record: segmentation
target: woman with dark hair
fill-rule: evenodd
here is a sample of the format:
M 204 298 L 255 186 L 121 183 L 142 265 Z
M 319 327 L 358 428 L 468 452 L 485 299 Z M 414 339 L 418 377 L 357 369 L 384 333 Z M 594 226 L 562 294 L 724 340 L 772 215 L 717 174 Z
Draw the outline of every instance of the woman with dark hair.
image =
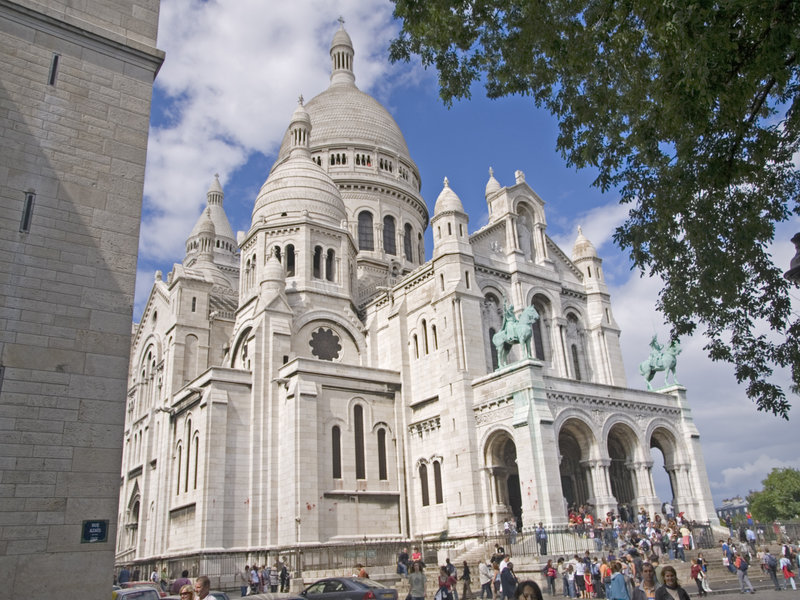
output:
M 515 600 L 543 600 L 543 598 L 541 590 L 537 583 L 531 580 L 528 580 L 521 582 L 517 585 L 514 596 Z
M 662 572 L 662 576 L 665 584 L 657 589 L 655 595 L 655 600 L 690 600 L 689 595 L 679 584 L 675 567 L 668 565 L 663 567 Z
M 437 597 L 439 597 L 443 600 L 453 600 L 453 595 L 452 591 L 453 586 L 457 585 L 457 580 L 453 576 L 449 574 L 446 566 L 441 566 L 438 580 L 439 589 L 437 592 Z
M 544 574 L 546 578 L 550 595 L 555 596 L 556 594 L 556 584 L 555 584 L 557 572 L 552 560 L 553 559 L 549 559 L 546 565 L 543 570 Z

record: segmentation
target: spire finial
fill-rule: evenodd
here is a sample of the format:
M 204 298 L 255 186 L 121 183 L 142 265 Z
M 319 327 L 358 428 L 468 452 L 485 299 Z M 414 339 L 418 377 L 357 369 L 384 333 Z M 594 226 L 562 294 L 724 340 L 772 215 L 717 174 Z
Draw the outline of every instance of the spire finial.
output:
M 218 173 L 214 173 L 216 174 L 214 175 L 217 180 L 219 179 L 219 175 Z
M 578 235 L 582 235 L 582 229 L 581 225 L 578 225 L 577 229 L 578 233 Z
M 449 181 L 447 177 L 445 176 L 443 181 L 444 187 L 449 187 Z
M 301 106 L 305 105 L 304 104 L 304 98 L 302 94 L 303 93 L 301 93 L 298 98 L 298 104 Z
M 342 15 L 341 17 L 341 14 L 337 20 L 340 24 L 340 28 L 342 28 L 343 30 L 345 21 Z
M 493 177 L 494 175 L 493 169 L 490 165 L 489 170 L 490 177 Z

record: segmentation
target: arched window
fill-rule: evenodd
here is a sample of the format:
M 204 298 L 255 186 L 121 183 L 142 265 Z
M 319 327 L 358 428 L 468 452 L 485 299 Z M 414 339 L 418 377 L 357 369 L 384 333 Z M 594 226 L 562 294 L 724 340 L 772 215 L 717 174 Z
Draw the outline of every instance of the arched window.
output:
M 441 472 L 441 464 L 438 460 L 433 462 L 434 472 L 435 496 L 436 505 L 443 503 L 442 477 Z
M 421 486 L 422 506 L 428 506 L 429 504 L 428 476 L 427 471 L 427 467 L 424 463 L 419 466 L 420 488 Z
M 421 335 L 422 335 L 423 350 L 424 354 L 428 354 L 429 350 L 428 346 L 427 325 L 426 321 L 423 318 L 421 325 L 422 331 Z
M 413 336 L 413 340 L 414 348 L 415 358 L 419 359 L 419 348 L 418 337 L 415 333 Z
M 369 211 L 362 211 L 358 216 L 358 228 L 359 250 L 374 250 L 373 224 L 372 215 Z
M 384 217 L 383 224 L 383 238 L 384 250 L 387 254 L 396 255 L 395 225 L 395 221 L 394 217 L 388 215 Z
M 335 281 L 335 253 L 333 249 L 329 249 L 326 254 L 326 279 L 329 281 Z
M 533 347 L 534 354 L 536 358 L 543 361 L 547 360 L 545 350 L 545 344 L 542 321 L 547 313 L 546 305 L 542 300 L 535 298 L 532 303 L 538 314 L 539 318 L 531 325 L 532 329 Z
M 579 381 L 582 379 L 581 376 L 580 363 L 578 355 L 578 349 L 576 344 L 571 344 L 571 350 L 573 365 L 575 379 Z
M 285 261 L 286 277 L 293 277 L 295 274 L 295 255 L 294 246 L 290 244 L 286 246 L 285 253 Z
M 360 404 L 354 407 L 354 423 L 355 445 L 355 457 L 356 479 L 366 479 L 365 466 L 364 441 L 364 431 L 363 408 Z
M 176 456 L 176 462 L 177 466 L 176 477 L 177 484 L 176 491 L 176 495 L 180 495 L 180 481 L 181 477 L 182 455 L 182 446 L 178 445 Z
M 383 481 L 388 479 L 387 470 L 386 443 L 386 431 L 384 428 L 380 428 L 377 433 L 378 449 L 378 460 L 379 480 Z
M 424 240 L 422 234 L 418 232 L 418 241 L 417 245 L 418 249 L 418 263 L 421 264 L 424 262 L 424 254 L 425 256 L 424 247 Z
M 438 338 L 436 325 L 435 324 L 431 326 L 432 332 L 433 344 L 433 348 L 434 350 L 438 350 Z
M 333 426 L 332 431 L 332 475 L 334 479 L 342 479 L 341 451 L 341 431 L 339 426 Z
M 191 420 L 188 420 L 187 425 L 187 431 L 186 440 L 187 448 L 185 465 L 184 482 L 184 492 L 188 492 L 188 484 L 189 480 L 191 456 L 190 453 L 190 439 L 192 424 Z
M 404 251 L 405 259 L 410 262 L 413 262 L 412 235 L 413 235 L 412 227 L 410 224 L 406 223 L 404 227 Z
M 313 261 L 313 266 L 312 273 L 314 278 L 321 278 L 322 249 L 319 245 L 314 248 Z
M 197 489 L 198 472 L 199 456 L 199 436 L 195 436 L 194 441 L 194 464 L 193 485 L 193 489 Z

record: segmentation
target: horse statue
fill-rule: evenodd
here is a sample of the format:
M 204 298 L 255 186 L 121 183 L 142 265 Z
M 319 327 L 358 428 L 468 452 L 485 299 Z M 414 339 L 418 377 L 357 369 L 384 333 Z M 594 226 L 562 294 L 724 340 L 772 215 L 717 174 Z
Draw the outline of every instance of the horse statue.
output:
M 532 335 L 532 325 L 539 317 L 538 313 L 532 305 L 525 308 L 518 319 L 514 315 L 513 306 L 504 305 L 504 321 L 503 328 L 492 336 L 492 342 L 496 348 L 498 359 L 498 368 L 502 368 L 508 365 L 507 359 L 512 346 L 517 343 L 521 344 L 524 349 L 525 358 L 532 358 L 530 342 Z
M 681 351 L 680 343 L 676 340 L 665 348 L 658 344 L 654 335 L 653 341 L 651 341 L 651 352 L 649 357 L 639 365 L 640 374 L 644 377 L 647 383 L 647 389 L 652 391 L 652 387 L 651 382 L 656 372 L 661 371 L 665 371 L 665 385 L 669 385 L 668 379 L 671 372 L 674 385 L 679 385 L 676 375 L 676 370 L 677 356 Z

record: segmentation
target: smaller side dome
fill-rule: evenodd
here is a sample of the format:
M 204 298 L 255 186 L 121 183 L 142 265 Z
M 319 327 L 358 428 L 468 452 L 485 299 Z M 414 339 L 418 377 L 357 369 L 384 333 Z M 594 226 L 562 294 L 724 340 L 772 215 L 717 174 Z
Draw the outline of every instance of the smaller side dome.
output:
M 449 181 L 447 177 L 444 177 L 443 188 L 436 201 L 434 209 L 434 216 L 445 212 L 454 211 L 463 213 L 464 211 L 463 204 L 457 195 L 449 186 Z
M 501 189 L 501 186 L 497 179 L 494 176 L 493 169 L 491 166 L 489 169 L 489 178 L 486 185 L 485 190 L 485 197 L 487 198 Z
M 597 253 L 595 248 L 591 242 L 583 235 L 582 228 L 578 225 L 578 235 L 573 246 L 572 255 L 572 260 L 575 261 L 587 258 L 597 258 Z

